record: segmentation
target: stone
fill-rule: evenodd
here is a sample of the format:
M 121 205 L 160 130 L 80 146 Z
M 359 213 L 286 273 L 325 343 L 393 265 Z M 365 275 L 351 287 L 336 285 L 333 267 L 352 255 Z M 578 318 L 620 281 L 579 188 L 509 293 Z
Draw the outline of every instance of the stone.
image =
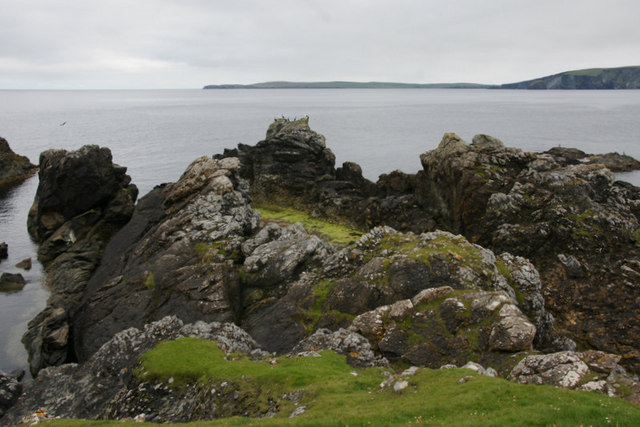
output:
M 409 385 L 408 381 L 404 380 L 398 380 L 400 381 L 396 381 L 393 386 L 393 390 L 397 393 L 399 393 L 405 390 Z
M 22 391 L 22 386 L 19 381 L 19 380 L 1 371 L 0 372 L 0 419 L 2 419 L 3 415 L 15 404 Z
M 6 242 L 0 242 L 0 261 L 8 258 L 8 246 Z
M 454 291 L 450 286 L 442 286 L 444 287 L 426 289 L 422 290 L 411 299 L 412 304 L 415 306 L 433 301 L 444 297 L 448 295 Z
M 2 273 L 0 276 L 0 292 L 12 292 L 22 290 L 26 284 L 24 277 L 18 273 Z
M 514 367 L 507 379 L 523 384 L 542 384 L 553 385 L 559 387 L 572 389 L 576 387 L 580 381 L 589 371 L 589 367 L 582 361 L 577 353 L 571 352 L 561 352 L 545 355 L 537 355 L 527 356 Z
M 509 304 L 505 304 L 499 311 L 499 319 L 497 323 L 493 325 L 489 339 L 489 345 L 492 350 L 510 351 L 515 352 L 520 351 L 531 350 L 536 331 L 535 326 L 529 321 L 515 305 Z
M 17 268 L 23 269 L 28 271 L 29 270 L 32 268 L 32 262 L 31 258 L 26 258 L 15 265 L 16 269 Z

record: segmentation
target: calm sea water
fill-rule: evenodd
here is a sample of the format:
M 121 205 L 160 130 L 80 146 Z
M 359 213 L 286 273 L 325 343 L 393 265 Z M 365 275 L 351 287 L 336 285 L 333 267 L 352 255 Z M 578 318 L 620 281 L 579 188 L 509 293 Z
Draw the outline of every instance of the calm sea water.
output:
M 86 144 L 97 144 L 111 148 L 115 162 L 125 166 L 143 195 L 157 184 L 176 180 L 192 160 L 200 156 L 216 154 L 241 142 L 253 145 L 264 137 L 267 127 L 277 117 L 302 117 L 309 114 L 311 128 L 325 135 L 328 145 L 336 155 L 338 165 L 345 161 L 354 161 L 360 164 L 366 177 L 375 181 L 379 174 L 398 169 L 409 172 L 420 170 L 419 154 L 436 147 L 445 132 L 454 132 L 470 142 L 474 134 L 485 133 L 501 139 L 505 144 L 529 151 L 543 151 L 555 146 L 576 147 L 591 153 L 618 151 L 640 159 L 640 91 L 552 91 L 434 90 L 299 90 L 186 90 L 146 91 L 0 91 L 0 135 L 7 139 L 13 150 L 37 163 L 40 151 L 50 148 L 76 149 Z M 26 217 L 37 187 L 37 177 L 0 196 L 0 240 L 9 243 L 10 258 L 0 263 L 0 272 L 22 272 L 29 283 L 22 291 L 0 295 L 0 369 L 7 371 L 26 367 L 26 355 L 20 341 L 28 320 L 44 307 L 48 293 L 40 285 L 42 270 L 35 257 L 35 247 L 26 233 Z M 34 261 L 34 268 L 26 273 L 12 266 L 29 255 Z M 640 185 L 640 174 L 632 173 L 621 178 Z

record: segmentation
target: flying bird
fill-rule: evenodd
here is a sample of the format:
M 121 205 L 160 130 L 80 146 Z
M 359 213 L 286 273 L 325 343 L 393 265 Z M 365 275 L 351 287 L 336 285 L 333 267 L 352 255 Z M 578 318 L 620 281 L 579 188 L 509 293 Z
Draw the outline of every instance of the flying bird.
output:
M 67 122 L 66 121 L 62 123 L 58 126 L 62 126 L 66 125 Z

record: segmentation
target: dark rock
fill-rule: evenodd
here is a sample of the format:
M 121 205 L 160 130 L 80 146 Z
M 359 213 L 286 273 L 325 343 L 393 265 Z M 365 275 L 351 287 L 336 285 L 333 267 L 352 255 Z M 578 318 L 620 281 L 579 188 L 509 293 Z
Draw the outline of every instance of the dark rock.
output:
M 22 386 L 17 378 L 0 371 L 0 420 L 8 410 L 15 404 L 22 392 Z
M 0 277 L 0 292 L 9 292 L 22 290 L 26 284 L 24 277 L 20 273 L 15 274 L 11 273 L 3 273 Z
M 109 149 L 96 146 L 85 146 L 76 151 L 52 150 L 43 152 L 40 157 L 39 185 L 28 219 L 28 228 L 31 235 L 40 245 L 37 258 L 45 265 L 44 285 L 52 291 L 44 311 L 31 321 L 23 340 L 29 354 L 31 372 L 34 376 L 43 367 L 57 365 L 75 359 L 73 348 L 68 341 L 72 337 L 70 319 L 78 306 L 90 277 L 99 263 L 105 247 L 111 238 L 130 218 L 137 195 L 137 188 L 131 183 L 124 167 L 113 164 Z
M 6 242 L 1 242 L 0 245 L 0 261 L 8 258 L 8 246 Z
M 616 153 L 606 153 L 608 154 L 596 155 L 589 155 L 587 164 L 602 165 L 604 166 L 613 172 L 627 172 L 640 169 L 640 161 L 637 160 L 628 155 Z
M 9 146 L 8 142 L 4 138 L 0 137 L 0 187 L 13 184 L 18 183 L 32 175 L 36 172 L 36 166 L 31 163 L 27 157 L 18 155 L 13 152 Z
M 32 267 L 32 262 L 31 258 L 26 258 L 15 265 L 16 268 L 18 268 L 26 270 L 30 270 Z
M 111 241 L 106 248 L 100 265 L 89 281 L 81 306 L 72 317 L 75 354 L 79 360 L 86 360 L 115 333 L 128 327 L 141 327 L 150 320 L 159 319 L 166 315 L 178 315 L 186 321 L 236 321 L 241 312 L 242 295 L 241 278 L 237 265 L 244 257 L 240 246 L 243 239 L 254 233 L 258 225 L 259 215 L 250 208 L 246 182 L 238 177 L 238 160 L 233 158 L 217 160 L 203 157 L 193 162 L 177 182 L 156 188 L 140 200 L 130 221 Z

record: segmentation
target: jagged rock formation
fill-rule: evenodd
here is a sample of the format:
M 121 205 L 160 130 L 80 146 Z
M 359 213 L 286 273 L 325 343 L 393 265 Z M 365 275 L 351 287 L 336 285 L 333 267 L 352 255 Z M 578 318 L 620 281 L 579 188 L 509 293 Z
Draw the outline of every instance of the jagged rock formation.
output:
M 32 175 L 36 172 L 36 165 L 32 164 L 27 157 L 15 154 L 11 149 L 6 139 L 0 137 L 0 187 L 19 182 Z
M 640 192 L 636 187 L 615 180 L 614 175 L 598 163 L 618 168 L 635 168 L 637 164 L 622 156 L 613 156 L 611 160 L 595 157 L 588 163 L 579 161 L 583 154 L 575 150 L 555 150 L 548 154 L 536 154 L 505 146 L 501 141 L 486 135 L 477 135 L 469 145 L 454 134 L 445 134 L 438 148 L 420 155 L 423 169 L 414 175 L 396 172 L 381 176 L 376 184 L 363 179 L 358 165 L 346 162 L 342 168 L 333 168 L 322 138 L 308 128 L 306 120 L 291 122 L 276 120 L 259 149 L 240 145 L 237 150 L 227 150 L 224 155 L 237 154 L 242 160 L 242 174 L 250 180 L 253 199 L 268 202 L 275 192 L 278 202 L 301 208 L 320 216 L 344 221 L 365 229 L 380 225 L 389 225 L 401 231 L 426 232 L 439 228 L 462 234 L 471 241 L 491 249 L 496 253 L 508 252 L 531 260 L 538 270 L 545 285 L 543 291 L 549 311 L 555 315 L 561 326 L 583 346 L 624 355 L 623 365 L 635 372 L 640 370 L 640 323 L 628 313 L 628 307 L 640 306 L 640 268 L 637 264 L 640 208 Z M 298 166 L 305 171 L 306 191 L 287 191 L 287 176 L 279 170 L 295 170 Z M 323 153 L 322 168 L 305 168 L 305 152 Z M 283 147 L 296 156 L 276 156 Z M 267 171 L 268 183 L 263 183 L 262 171 Z M 299 180 L 296 188 L 304 187 Z
M 203 157 L 192 162 L 178 182 L 157 187 L 132 207 L 132 188 L 120 168 L 98 174 L 112 190 L 113 197 L 94 195 L 92 205 L 74 199 L 58 204 L 80 178 L 49 170 L 52 165 L 73 165 L 79 156 L 101 149 L 88 147 L 80 153 L 43 155 L 41 174 L 45 182 L 28 220 L 31 233 L 43 242 L 39 254 L 46 263 L 53 295 L 48 308 L 33 321 L 25 338 L 32 357 L 32 370 L 77 360 L 80 366 L 45 370 L 41 377 L 76 381 L 94 361 L 114 335 L 130 327 L 141 328 L 170 314 L 188 322 L 234 322 L 267 352 L 305 354 L 326 347 L 346 354 L 354 365 L 369 366 L 399 361 L 428 367 L 479 361 L 506 375 L 516 362 L 515 354 L 571 350 L 593 347 L 621 355 L 620 364 L 637 372 L 639 322 L 627 311 L 639 306 L 637 244 L 640 189 L 615 181 L 611 172 L 599 165 L 572 164 L 567 154 L 534 154 L 507 147 L 494 138 L 479 134 L 470 145 L 453 134 L 446 134 L 438 148 L 422 155 L 423 170 L 414 175 L 397 172 L 382 176 L 376 185 L 363 178 L 359 166 L 349 162 L 336 169 L 323 137 L 310 130 L 306 119 L 293 122 L 277 119 L 257 147 L 242 146 L 214 158 Z M 259 214 L 250 207 L 251 199 L 264 203 L 281 203 L 370 229 L 355 246 L 337 247 L 309 234 L 300 224 L 261 223 Z M 100 416 L 115 417 L 133 416 L 135 405 L 149 396 L 134 393 Z M 171 399 L 160 391 L 149 411 L 160 415 L 160 403 Z M 434 230 L 436 224 L 462 235 Z M 94 168 L 75 168 L 90 175 Z
M 204 156 L 193 162 L 176 183 L 156 188 L 140 200 L 130 221 L 113 239 L 105 250 L 101 265 L 89 282 L 81 307 L 73 318 L 75 352 L 80 361 L 87 359 L 114 334 L 127 327 L 141 327 L 148 322 L 169 315 L 176 315 L 185 321 L 237 321 L 242 291 L 238 274 L 234 267 L 233 257 L 240 252 L 240 243 L 257 229 L 259 216 L 248 204 L 247 185 L 237 177 L 238 159 L 213 160 Z
M 73 353 L 69 346 L 71 327 L 70 320 L 82 297 L 88 280 L 99 263 L 104 248 L 113 234 L 128 221 L 133 211 L 137 190 L 126 173 L 126 168 L 113 164 L 110 149 L 95 146 L 85 146 L 76 151 L 52 150 L 43 152 L 40 157 L 39 185 L 28 219 L 28 230 L 33 239 L 40 243 L 38 258 L 45 266 L 46 275 L 44 283 L 52 292 L 45 309 L 30 322 L 23 340 L 29 354 L 30 370 L 35 375 L 42 367 L 58 365 L 73 358 Z

